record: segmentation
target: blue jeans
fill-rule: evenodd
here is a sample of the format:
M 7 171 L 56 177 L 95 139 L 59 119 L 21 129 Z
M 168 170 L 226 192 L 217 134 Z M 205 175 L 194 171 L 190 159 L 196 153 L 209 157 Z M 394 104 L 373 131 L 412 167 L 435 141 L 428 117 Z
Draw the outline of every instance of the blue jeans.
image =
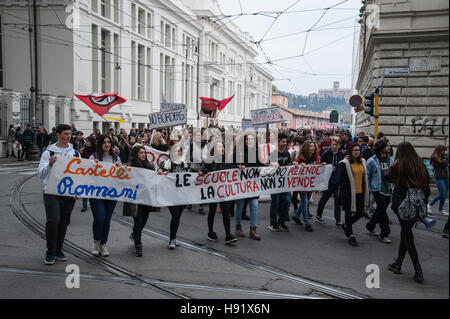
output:
M 309 192 L 305 193 L 300 193 L 301 203 L 294 215 L 294 216 L 298 218 L 300 214 L 301 212 L 306 226 L 310 225 L 309 212 L 309 201 L 312 195 L 312 192 Z
M 445 201 L 447 197 L 449 190 L 449 181 L 450 180 L 446 179 L 437 178 L 435 181 L 439 191 L 439 193 L 428 205 L 432 206 L 439 200 L 440 200 L 439 207 L 439 211 L 442 211 L 444 208 Z
M 82 206 L 83 208 L 87 208 L 88 200 L 87 198 L 82 198 Z
M 110 228 L 110 224 L 112 216 L 114 212 L 115 207 L 117 203 L 116 201 L 105 200 L 99 199 L 89 199 L 90 204 L 94 220 L 93 223 L 93 236 L 95 241 L 100 241 L 100 244 L 103 245 L 107 243 Z
M 288 212 L 291 200 L 291 195 L 290 191 L 285 193 L 271 194 L 270 218 L 271 225 L 277 225 L 283 222 L 288 221 L 289 217 Z M 276 220 L 278 215 L 278 221 Z
M 257 218 L 258 212 L 258 206 L 259 202 L 258 198 L 250 198 L 252 199 L 247 199 L 250 211 L 250 226 L 252 227 L 256 227 Z M 243 208 L 245 204 L 246 199 L 236 200 L 235 221 L 236 226 L 241 224 L 241 220 Z

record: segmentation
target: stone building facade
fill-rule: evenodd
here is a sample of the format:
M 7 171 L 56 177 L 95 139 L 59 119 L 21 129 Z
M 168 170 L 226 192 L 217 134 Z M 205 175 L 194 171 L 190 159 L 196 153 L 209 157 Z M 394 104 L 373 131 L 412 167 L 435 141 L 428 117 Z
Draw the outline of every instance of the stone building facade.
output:
M 379 130 L 388 136 L 394 148 L 404 140 L 412 143 L 421 157 L 428 159 L 437 145 L 449 145 L 449 19 L 449 2 L 445 0 L 422 1 L 418 0 L 382 0 L 380 1 L 366 1 L 367 6 L 374 5 L 375 12 L 366 12 L 366 20 L 374 18 L 375 24 L 362 24 L 358 52 L 356 89 L 361 96 L 367 93 L 373 93 L 376 87 L 381 89 L 379 108 Z M 374 118 L 360 111 L 356 116 L 356 131 L 374 132 Z M 395 72 L 390 74 L 385 72 Z

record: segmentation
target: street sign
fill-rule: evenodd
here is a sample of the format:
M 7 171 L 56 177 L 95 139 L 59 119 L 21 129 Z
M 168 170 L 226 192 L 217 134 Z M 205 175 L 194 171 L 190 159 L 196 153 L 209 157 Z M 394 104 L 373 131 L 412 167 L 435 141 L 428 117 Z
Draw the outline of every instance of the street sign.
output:
M 251 111 L 251 115 L 252 125 L 256 125 L 272 123 L 281 122 L 283 121 L 281 114 L 281 109 L 277 108 L 271 108 L 269 109 L 265 109 L 255 110 Z
M 161 105 L 160 111 L 162 112 L 166 111 L 170 111 L 178 109 L 186 108 L 186 104 L 174 103 L 162 102 Z
M 184 108 L 163 112 L 149 114 L 150 124 L 150 128 L 151 130 L 155 129 L 164 128 L 181 125 L 187 124 L 187 109 L 185 106 Z
M 387 68 L 383 68 L 383 75 L 387 77 L 395 77 L 410 76 L 410 68 L 408 67 L 391 67 Z
M 332 112 L 331 110 L 330 117 L 330 122 L 333 123 L 338 123 L 339 121 L 339 114 L 337 110 L 333 110 Z
M 353 95 L 349 100 L 349 104 L 353 107 L 358 107 L 362 104 L 363 100 L 361 96 L 357 95 Z

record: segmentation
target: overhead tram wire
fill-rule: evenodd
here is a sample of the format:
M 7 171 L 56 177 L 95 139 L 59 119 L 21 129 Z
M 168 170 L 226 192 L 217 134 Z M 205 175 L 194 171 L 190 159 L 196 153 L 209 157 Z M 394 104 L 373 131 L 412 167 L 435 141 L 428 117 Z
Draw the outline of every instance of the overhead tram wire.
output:
M 99 50 L 101 49 L 99 47 L 95 45 L 94 47 L 93 43 L 77 34 L 77 36 L 78 36 L 84 40 L 92 44 L 93 46 L 88 46 L 86 47 L 95 48 Z M 293 56 L 295 57 L 290 57 L 273 60 L 271 61 L 272 63 L 278 61 L 290 59 L 295 58 L 300 56 Z M 105 51 L 105 52 L 117 57 L 125 59 L 132 62 L 134 61 L 127 59 L 119 55 L 115 54 L 111 52 Z M 307 53 L 307 54 L 313 52 L 342 39 L 344 38 L 341 38 L 326 45 L 322 47 L 313 50 Z M 155 70 L 159 72 L 161 72 L 161 70 L 154 68 L 153 65 L 144 65 L 146 64 L 142 65 L 145 66 Z M 255 62 L 249 64 L 251 64 L 255 65 L 259 64 L 261 65 L 268 64 L 267 61 L 265 63 L 261 63 Z M 88 61 L 94 61 L 90 59 L 85 59 L 81 58 L 77 53 L 77 56 L 81 59 L 79 60 Z M 222 65 L 231 65 L 229 64 L 223 63 L 225 64 L 219 64 Z M 250 63 L 248 63 L 244 63 L 241 65 L 246 65 Z M 74 32 L 73 30 L 69 29 L 68 28 L 69 31 Z M 178 53 L 175 53 L 179 56 L 182 56 Z M 16 18 L 22 19 L 24 21 L 23 19 L 16 16 Z M 136 64 L 135 62 L 129 64 L 133 64 L 132 65 Z M 71 44 L 67 44 L 68 46 L 73 45 Z
M 306 35 L 304 45 L 302 52 L 302 56 L 304 54 L 307 44 L 308 36 L 309 38 L 309 33 L 322 19 L 330 9 L 338 6 L 346 2 L 348 2 L 348 0 L 344 0 L 328 8 L 326 8 L 322 15 L 319 18 L 307 32 Z

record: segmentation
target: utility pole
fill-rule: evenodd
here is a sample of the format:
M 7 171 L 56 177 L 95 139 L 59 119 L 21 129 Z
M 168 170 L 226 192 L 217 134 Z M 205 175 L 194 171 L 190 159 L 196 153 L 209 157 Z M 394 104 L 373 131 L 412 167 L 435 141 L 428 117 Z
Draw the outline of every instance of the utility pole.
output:
M 198 40 L 197 47 L 197 98 L 196 102 L 197 102 L 196 106 L 197 110 L 197 127 L 200 127 L 200 118 L 199 99 L 199 94 L 200 87 L 199 89 L 200 81 L 200 77 L 199 79 L 200 73 L 200 69 L 199 71 L 200 63 L 200 40 L 201 36 L 196 40 Z
M 375 141 L 377 138 L 378 133 L 379 127 L 378 129 L 379 119 L 379 90 L 378 87 L 375 91 Z
M 34 85 L 35 77 L 34 79 L 33 56 L 33 31 L 31 13 L 31 2 L 32 1 L 28 0 L 28 13 L 29 25 L 28 29 L 29 33 L 29 40 L 30 62 L 30 98 L 31 96 L 30 103 L 29 118 L 27 122 L 32 121 L 33 116 L 33 109 L 36 101 L 35 100 L 35 89 Z M 25 125 L 28 123 L 24 123 Z
M 30 117 L 32 129 L 36 132 L 36 107 L 38 92 L 38 57 L 37 55 L 38 51 L 37 44 L 38 46 L 37 31 L 37 9 L 36 0 L 33 0 L 33 21 L 34 25 L 32 28 L 31 21 L 31 2 L 32 1 L 28 0 L 28 7 L 29 29 L 29 35 L 30 57 L 30 70 L 31 86 L 30 91 L 31 95 L 30 104 Z M 36 144 L 36 136 L 33 141 L 33 144 L 27 155 L 28 159 L 35 160 L 39 160 L 38 152 L 38 148 Z M 33 45 L 32 41 L 33 33 L 34 31 L 34 69 L 33 66 Z

